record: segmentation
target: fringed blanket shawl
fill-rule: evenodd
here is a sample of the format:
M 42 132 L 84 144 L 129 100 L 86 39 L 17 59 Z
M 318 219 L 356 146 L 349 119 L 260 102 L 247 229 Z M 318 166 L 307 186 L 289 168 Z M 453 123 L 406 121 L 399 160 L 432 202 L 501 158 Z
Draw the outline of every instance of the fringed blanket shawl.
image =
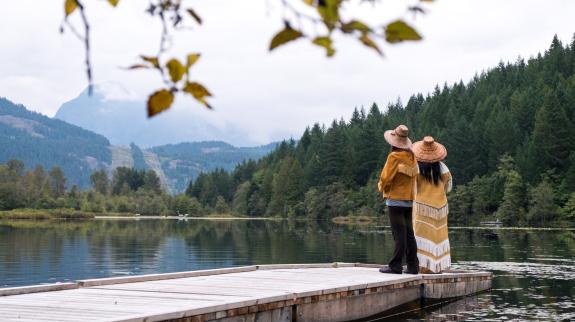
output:
M 448 268 L 451 264 L 450 249 L 447 223 L 448 207 L 446 193 L 450 191 L 452 187 L 452 177 L 446 165 L 441 161 L 441 171 L 440 182 L 436 185 L 428 181 L 419 173 L 417 180 L 416 196 L 413 205 L 413 224 L 415 236 L 417 243 L 417 254 L 419 261 L 420 268 L 425 272 L 439 273 Z

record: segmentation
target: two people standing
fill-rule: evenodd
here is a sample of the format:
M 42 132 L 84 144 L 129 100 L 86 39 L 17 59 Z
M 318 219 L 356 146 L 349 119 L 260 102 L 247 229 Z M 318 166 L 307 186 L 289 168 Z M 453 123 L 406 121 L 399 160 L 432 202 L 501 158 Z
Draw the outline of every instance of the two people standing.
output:
M 400 125 L 396 129 L 385 132 L 384 137 L 391 146 L 391 152 L 381 173 L 377 189 L 382 193 L 389 211 L 389 218 L 395 245 L 394 253 L 387 267 L 381 268 L 379 272 L 401 274 L 403 270 L 402 259 L 406 257 L 407 269 L 405 273 L 409 274 L 428 273 L 441 273 L 451 265 L 450 250 L 447 228 L 447 219 L 448 209 L 446 193 L 450 191 L 452 186 L 452 177 L 447 167 L 442 161 L 448 155 L 444 146 L 436 142 L 429 136 L 413 144 L 408 136 L 410 130 L 404 125 Z

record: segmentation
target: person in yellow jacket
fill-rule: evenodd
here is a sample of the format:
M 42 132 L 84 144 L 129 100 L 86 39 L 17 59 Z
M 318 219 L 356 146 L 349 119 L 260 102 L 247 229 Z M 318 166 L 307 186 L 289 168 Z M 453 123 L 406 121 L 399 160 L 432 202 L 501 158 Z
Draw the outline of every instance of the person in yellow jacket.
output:
M 414 228 L 417 245 L 417 254 L 421 273 L 440 273 L 448 268 L 451 264 L 450 247 L 448 236 L 447 218 L 448 212 L 448 203 L 446 194 L 452 189 L 452 177 L 448 168 L 442 161 L 447 157 L 447 150 L 443 145 L 435 141 L 433 137 L 427 136 L 421 141 L 415 142 L 412 149 L 418 162 L 419 172 L 417 179 L 416 195 L 413 206 Z
M 393 255 L 387 266 L 379 269 L 380 273 L 388 273 L 401 274 L 403 270 L 403 257 L 406 256 L 407 269 L 406 273 L 413 274 L 418 274 L 419 265 L 417 255 L 417 247 L 412 224 L 412 205 L 415 193 L 415 182 L 418 171 L 416 159 L 411 149 L 412 144 L 408 136 L 409 130 L 405 125 L 399 125 L 396 129 L 384 132 L 384 139 L 393 147 L 381 172 L 378 188 L 386 202 L 392 232 L 395 243 Z

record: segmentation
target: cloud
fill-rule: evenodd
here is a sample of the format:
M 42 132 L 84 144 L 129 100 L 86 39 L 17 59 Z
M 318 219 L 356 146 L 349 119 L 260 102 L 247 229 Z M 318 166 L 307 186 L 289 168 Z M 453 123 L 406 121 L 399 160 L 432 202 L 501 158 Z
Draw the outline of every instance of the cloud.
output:
M 182 58 L 189 51 L 202 52 L 202 58 L 194 68 L 193 76 L 207 86 L 215 95 L 213 102 L 217 109 L 213 113 L 203 109 L 192 100 L 179 98 L 186 107 L 195 109 L 208 120 L 224 127 L 231 124 L 248 132 L 250 142 L 263 143 L 291 136 L 298 137 L 305 127 L 317 121 L 327 123 L 336 118 L 349 117 L 354 107 L 369 106 L 373 101 L 383 106 L 399 97 L 405 102 L 412 93 L 433 91 L 434 85 L 469 80 L 475 73 L 493 67 L 500 61 L 515 61 L 518 56 L 529 57 L 547 49 L 554 34 L 569 43 L 573 34 L 572 14 L 575 10 L 575 2 L 562 0 L 537 1 L 533 0 L 482 1 L 460 0 L 437 1 L 428 6 L 430 14 L 417 18 L 414 23 L 425 37 L 422 43 L 384 46 L 385 58 L 381 58 L 352 39 L 336 37 L 337 56 L 328 60 L 321 49 L 301 40 L 271 53 L 267 51 L 268 41 L 281 26 L 282 7 L 278 0 L 211 0 L 206 2 L 191 3 L 204 18 L 204 25 L 175 35 L 171 55 Z M 3 49 L 0 54 L 0 94 L 47 115 L 53 115 L 61 103 L 77 96 L 86 86 L 81 43 L 69 33 L 60 36 L 58 29 L 62 16 L 62 0 L 20 0 L 4 4 L 0 26 Z M 139 54 L 153 54 L 158 50 L 159 24 L 144 13 L 147 1 L 122 1 L 116 10 L 101 1 L 89 2 L 89 17 L 93 27 L 93 57 L 96 82 L 114 81 L 142 97 L 161 86 L 158 76 L 150 71 L 126 71 L 120 68 L 134 63 Z M 404 14 L 407 1 L 383 1 L 376 9 L 367 6 L 350 8 L 351 14 L 359 10 L 370 21 L 386 22 Z

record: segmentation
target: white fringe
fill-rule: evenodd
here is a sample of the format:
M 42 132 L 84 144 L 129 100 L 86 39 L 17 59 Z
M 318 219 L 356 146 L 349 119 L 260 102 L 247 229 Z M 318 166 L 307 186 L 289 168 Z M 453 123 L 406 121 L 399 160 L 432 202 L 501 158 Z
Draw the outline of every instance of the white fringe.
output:
M 417 248 L 421 250 L 432 254 L 437 257 L 442 255 L 450 251 L 450 246 L 449 239 L 447 239 L 442 242 L 437 244 L 427 239 L 417 236 L 415 236 L 416 241 L 417 245 Z
M 435 260 L 425 255 L 418 253 L 419 266 L 426 268 L 435 273 L 439 273 L 447 269 L 451 266 L 451 258 L 449 254 L 439 259 Z
M 445 218 L 448 214 L 448 204 L 446 204 L 442 207 L 441 208 L 437 208 L 417 202 L 413 202 L 413 214 L 432 218 L 437 220 Z

